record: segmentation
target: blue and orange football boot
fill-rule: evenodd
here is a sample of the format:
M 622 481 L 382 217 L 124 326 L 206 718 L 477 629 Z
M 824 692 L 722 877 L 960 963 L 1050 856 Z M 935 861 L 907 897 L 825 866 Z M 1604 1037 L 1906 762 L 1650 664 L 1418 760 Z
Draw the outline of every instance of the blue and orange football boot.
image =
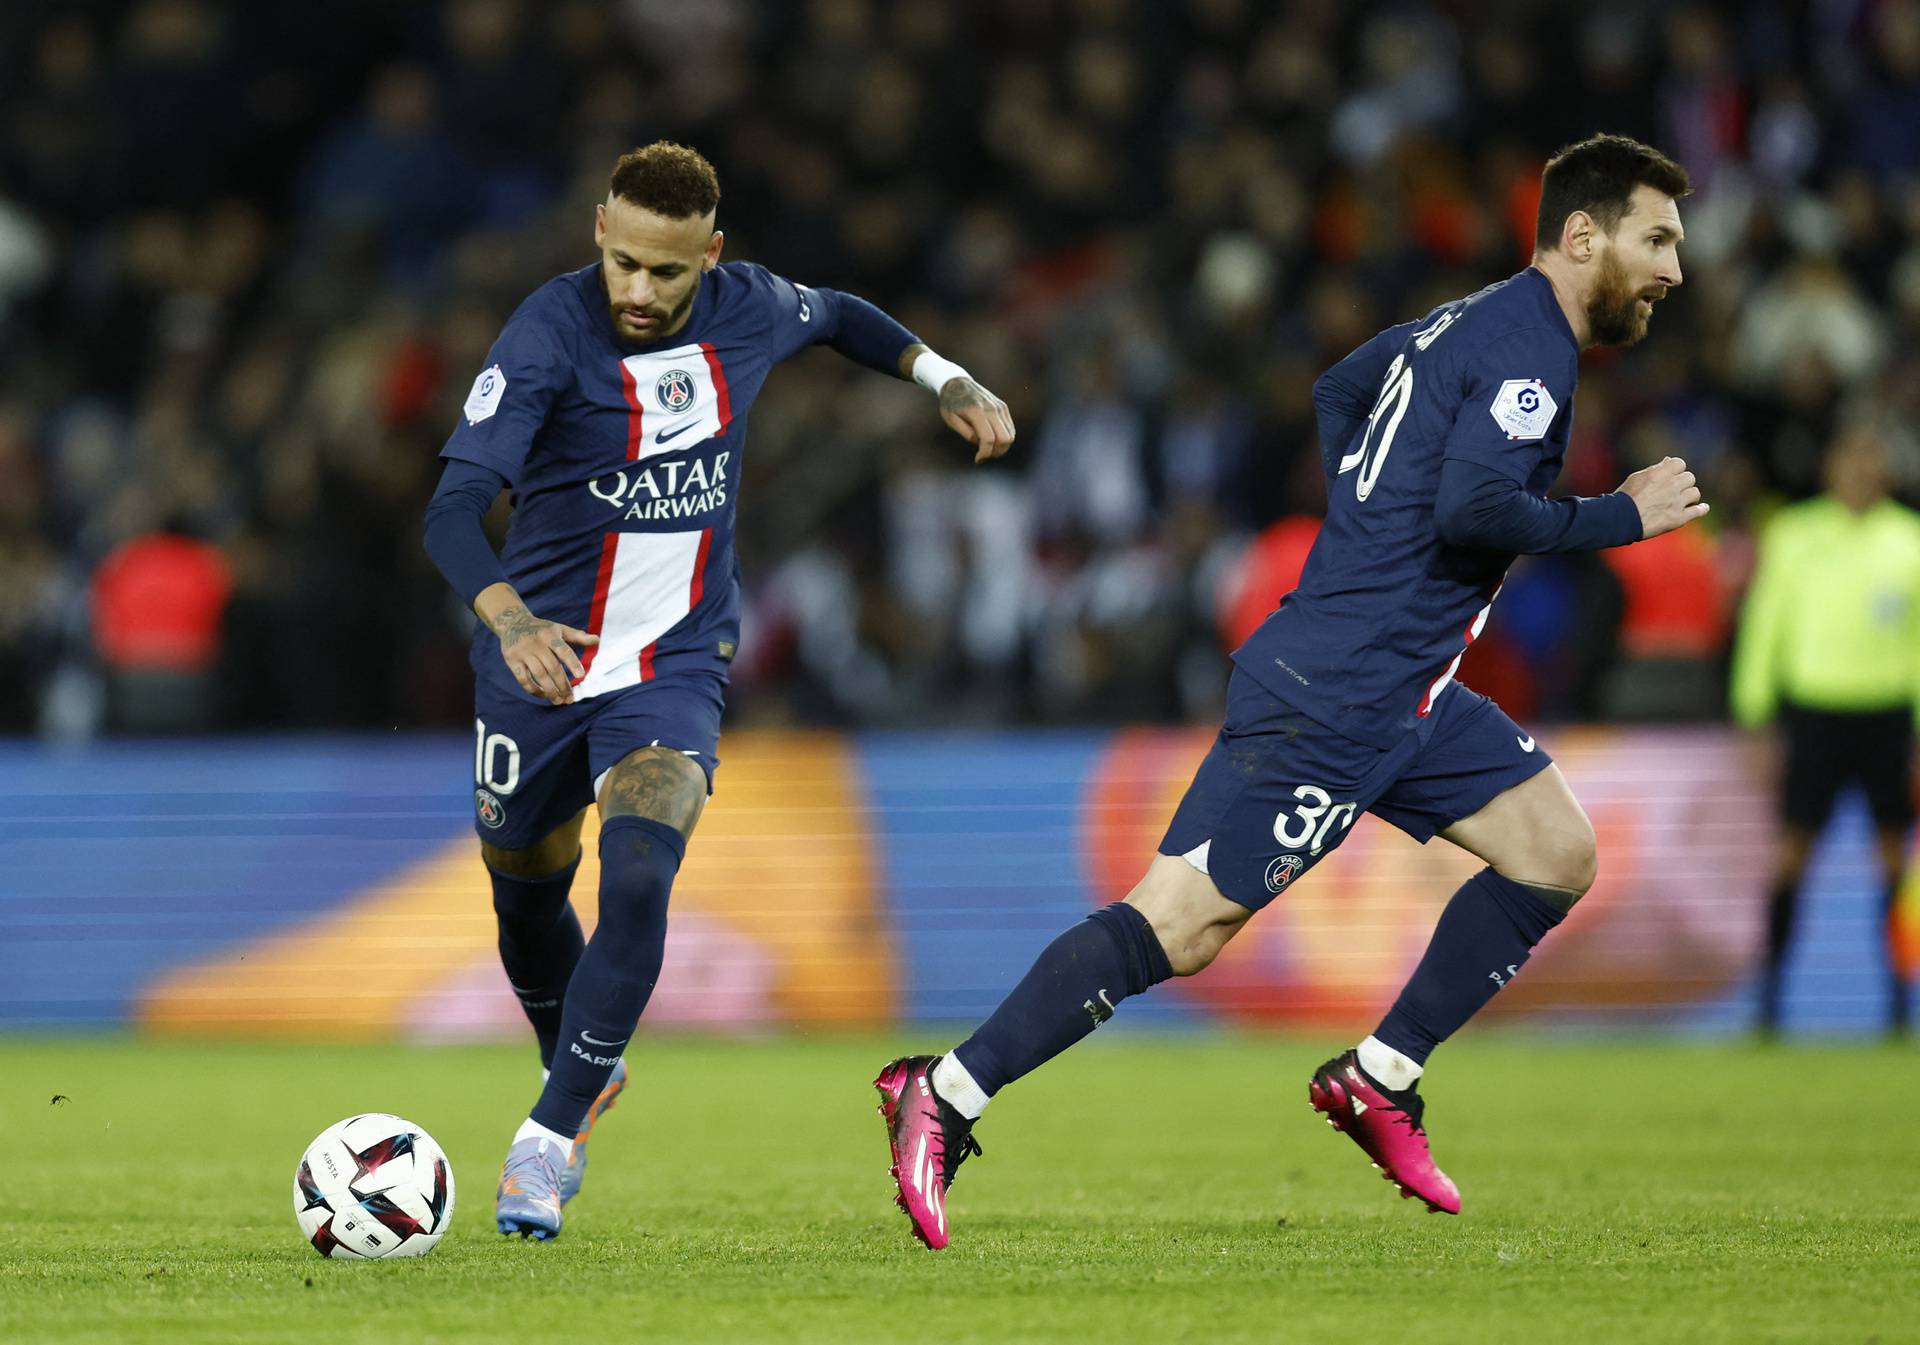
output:
M 496 1196 L 496 1222 L 499 1233 L 544 1241 L 557 1238 L 561 1229 L 560 1167 L 563 1161 L 558 1144 L 536 1136 L 513 1143 L 503 1166 Z
M 586 1144 L 598 1119 L 614 1105 L 627 1083 L 628 1071 L 623 1058 L 615 1066 L 606 1085 L 593 1102 L 575 1139 L 571 1158 L 560 1173 L 559 1200 L 563 1206 L 577 1196 L 582 1184 L 587 1161 Z

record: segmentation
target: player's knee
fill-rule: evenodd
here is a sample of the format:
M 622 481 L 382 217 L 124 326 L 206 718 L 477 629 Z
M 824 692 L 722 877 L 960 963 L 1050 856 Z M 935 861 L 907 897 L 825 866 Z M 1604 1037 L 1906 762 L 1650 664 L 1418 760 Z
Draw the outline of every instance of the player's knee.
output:
M 1511 851 L 1494 860 L 1493 867 L 1501 875 L 1532 889 L 1561 910 L 1568 910 L 1594 885 L 1598 869 L 1597 839 L 1590 821 L 1576 804 L 1543 817 L 1535 816 Z
M 505 877 L 523 880 L 533 880 L 554 875 L 565 869 L 578 855 L 578 839 L 571 839 L 567 849 L 543 841 L 531 847 L 515 850 L 496 847 L 483 842 L 481 846 L 483 861 L 492 871 Z
M 1251 913 L 1220 895 L 1210 879 L 1187 866 L 1185 861 L 1161 855 L 1126 900 L 1146 917 L 1175 977 L 1192 976 L 1210 965 Z
M 481 841 L 482 859 L 492 871 L 506 878 L 532 880 L 555 876 L 576 862 L 580 854 L 580 836 L 585 814 L 584 809 L 532 845 L 517 849 L 507 849 Z
M 667 748 L 652 747 L 635 750 L 609 770 L 601 787 L 598 802 L 603 819 L 621 816 L 648 818 L 671 827 L 685 836 L 690 835 L 704 807 L 707 797 L 708 782 L 701 767 L 682 753 Z
M 1592 888 L 1598 874 L 1598 851 L 1596 834 L 1584 811 L 1576 808 L 1551 831 L 1547 860 L 1547 873 L 1542 881 L 1567 894 L 1569 907 Z
M 1205 969 L 1217 957 L 1227 940 L 1212 929 L 1190 932 L 1170 945 L 1162 938 L 1162 945 L 1173 973 L 1177 977 L 1192 976 Z

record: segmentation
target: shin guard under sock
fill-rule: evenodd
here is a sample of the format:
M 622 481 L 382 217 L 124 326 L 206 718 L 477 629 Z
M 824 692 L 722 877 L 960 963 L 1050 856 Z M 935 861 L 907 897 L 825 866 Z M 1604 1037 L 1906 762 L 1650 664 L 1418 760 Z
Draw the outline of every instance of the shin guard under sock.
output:
M 585 945 L 581 925 L 568 897 L 581 857 L 556 873 L 533 878 L 512 877 L 489 867 L 498 929 L 498 949 L 509 983 L 536 1034 L 542 1066 L 550 1065 L 561 1025 L 562 1003 L 570 979 Z
M 1134 907 L 1122 901 L 1103 907 L 1059 936 L 1041 954 L 1027 974 L 981 1027 L 954 1052 L 987 1097 L 1084 1038 L 1110 1017 L 1120 1001 L 1172 976 L 1170 964 L 1147 919 Z
M 659 821 L 623 815 L 604 820 L 600 834 L 601 877 L 599 922 L 580 959 L 566 993 L 559 1042 L 545 1088 L 530 1118 L 562 1134 L 576 1133 L 629 1041 L 658 979 L 663 962 L 669 892 L 684 853 L 685 842 L 677 830 Z
M 1431 1050 L 1466 1023 L 1525 964 L 1536 944 L 1564 918 L 1564 913 L 1523 885 L 1486 868 L 1462 886 L 1444 909 L 1424 956 L 1393 1007 L 1372 1035 L 1418 1064 L 1424 1064 Z

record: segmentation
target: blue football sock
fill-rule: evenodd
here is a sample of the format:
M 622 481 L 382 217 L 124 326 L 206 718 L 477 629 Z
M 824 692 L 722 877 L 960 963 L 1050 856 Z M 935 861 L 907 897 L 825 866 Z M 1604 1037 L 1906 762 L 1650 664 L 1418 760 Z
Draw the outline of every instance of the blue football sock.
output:
M 1533 948 L 1565 915 L 1527 887 L 1487 868 L 1457 890 L 1441 916 L 1425 954 L 1394 1006 L 1372 1035 L 1422 1065 L 1434 1047 L 1464 1025 L 1526 962 Z
M 579 864 L 579 857 L 557 873 L 529 879 L 509 876 L 489 868 L 498 927 L 498 946 L 501 960 L 511 986 L 536 1034 L 542 1066 L 551 1063 L 561 1025 L 562 1003 L 566 988 L 585 945 L 581 924 L 567 896 Z
M 1055 939 L 997 1010 L 953 1053 L 988 1097 L 1084 1038 L 1109 1017 L 1122 999 L 1150 988 L 1173 974 L 1165 954 L 1147 919 L 1134 906 L 1116 902 L 1097 911 Z
M 685 841 L 673 827 L 653 820 L 623 815 L 604 820 L 600 833 L 601 878 L 599 922 L 577 966 L 565 997 L 559 1049 L 554 1054 L 547 1083 L 530 1119 L 561 1134 L 576 1134 L 632 1035 L 658 979 L 663 962 L 670 888 L 684 854 Z

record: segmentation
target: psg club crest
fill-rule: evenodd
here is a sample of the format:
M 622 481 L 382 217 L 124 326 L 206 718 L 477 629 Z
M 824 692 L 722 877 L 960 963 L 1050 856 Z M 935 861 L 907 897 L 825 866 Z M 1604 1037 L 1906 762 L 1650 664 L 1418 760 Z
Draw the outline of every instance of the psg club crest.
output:
M 491 829 L 496 829 L 503 825 L 505 819 L 504 806 L 494 794 L 485 788 L 475 790 L 476 813 L 481 823 Z
M 1265 877 L 1266 884 L 1270 891 L 1277 894 L 1291 882 L 1304 868 L 1304 862 L 1297 854 L 1284 854 L 1275 859 L 1268 867 Z
M 656 383 L 656 398 L 661 408 L 667 412 L 677 414 L 686 410 L 693 404 L 696 394 L 695 385 L 691 374 L 684 370 L 676 369 L 663 374 Z

